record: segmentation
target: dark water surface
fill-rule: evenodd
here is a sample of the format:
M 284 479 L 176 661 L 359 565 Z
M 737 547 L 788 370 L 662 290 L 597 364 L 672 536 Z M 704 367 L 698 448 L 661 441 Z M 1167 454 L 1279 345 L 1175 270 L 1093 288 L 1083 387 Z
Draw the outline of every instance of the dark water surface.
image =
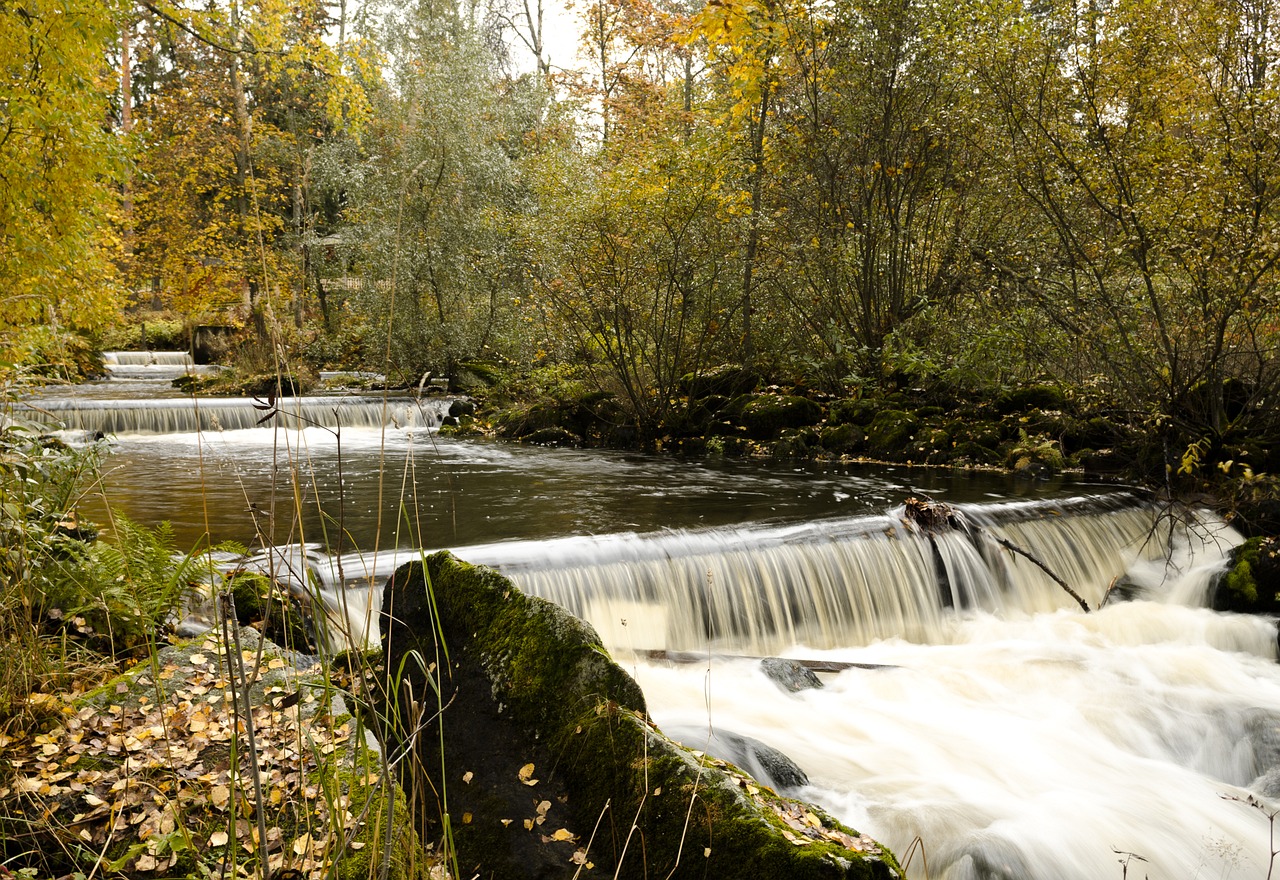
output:
M 795 465 L 749 461 L 696 461 L 646 454 L 543 448 L 495 441 L 443 438 L 424 429 L 343 429 L 340 438 L 322 428 L 293 431 L 262 428 L 206 434 L 118 435 L 112 438 L 100 497 L 91 501 L 85 514 L 102 516 L 102 497 L 130 518 L 145 523 L 171 522 L 181 547 L 197 544 L 204 536 L 252 545 L 270 536 L 277 542 L 309 541 L 335 548 L 446 547 L 506 540 L 800 520 L 883 512 L 914 493 L 952 502 L 1054 497 L 1112 490 L 1062 481 L 1036 482 L 993 474 L 960 474 L 933 469 L 862 465 Z

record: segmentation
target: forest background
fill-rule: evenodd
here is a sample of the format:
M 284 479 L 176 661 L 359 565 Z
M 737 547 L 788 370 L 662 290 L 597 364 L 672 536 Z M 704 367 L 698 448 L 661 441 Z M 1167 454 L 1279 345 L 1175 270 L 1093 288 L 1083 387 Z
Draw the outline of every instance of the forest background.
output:
M 0 7 L 0 344 L 10 364 L 81 364 L 108 340 L 123 309 L 159 308 L 186 328 L 229 321 L 245 328 L 236 359 L 305 367 L 373 368 L 405 384 L 481 362 L 574 377 L 612 400 L 636 443 L 655 445 L 690 413 L 690 377 L 736 367 L 809 395 L 855 398 L 936 390 L 944 399 L 995 398 L 1012 388 L 1050 381 L 1072 402 L 1157 450 L 1139 463 L 1146 475 L 1265 481 L 1279 428 L 1280 104 L 1276 8 L 1267 0 L 959 0 L 712 0 L 701 3 L 600 0 L 571 7 L 580 42 L 573 70 L 552 64 L 541 0 L 197 3 L 33 0 Z

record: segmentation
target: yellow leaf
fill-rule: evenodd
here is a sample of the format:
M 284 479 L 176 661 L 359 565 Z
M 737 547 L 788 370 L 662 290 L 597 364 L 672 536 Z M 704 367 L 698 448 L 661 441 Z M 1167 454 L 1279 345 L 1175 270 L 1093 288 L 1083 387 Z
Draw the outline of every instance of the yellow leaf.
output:
M 561 828 L 552 833 L 552 839 L 559 841 L 573 840 L 576 836 L 571 832 L 564 828 Z
M 225 810 L 230 798 L 230 789 L 225 785 L 218 785 L 213 787 L 210 793 L 210 801 L 217 810 Z

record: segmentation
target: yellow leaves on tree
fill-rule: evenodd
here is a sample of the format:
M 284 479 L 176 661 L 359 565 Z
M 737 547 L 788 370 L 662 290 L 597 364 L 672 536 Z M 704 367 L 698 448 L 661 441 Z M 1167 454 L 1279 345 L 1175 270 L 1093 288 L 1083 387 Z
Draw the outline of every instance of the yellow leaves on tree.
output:
M 0 166 L 0 335 L 0 350 L 11 348 L 16 328 L 55 321 L 64 326 L 95 326 L 110 316 L 116 303 L 112 261 L 116 248 L 108 221 L 117 203 L 113 185 L 121 168 L 119 143 L 103 125 L 114 85 L 102 61 L 114 36 L 112 4 L 101 0 L 35 1 L 0 6 Z

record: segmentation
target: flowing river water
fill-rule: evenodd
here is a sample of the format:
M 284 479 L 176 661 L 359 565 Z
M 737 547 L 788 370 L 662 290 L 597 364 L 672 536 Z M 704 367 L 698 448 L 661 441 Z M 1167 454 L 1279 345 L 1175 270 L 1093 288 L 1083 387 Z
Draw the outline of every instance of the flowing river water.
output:
M 155 397 L 155 384 L 127 371 L 112 381 L 33 403 L 69 431 L 110 435 L 102 493 L 115 509 L 143 523 L 172 522 L 181 547 L 207 539 L 273 547 L 263 558 L 321 586 L 335 628 L 357 641 L 377 638 L 367 624 L 382 578 L 419 549 L 450 547 L 462 558 L 496 566 L 528 591 L 551 598 L 590 620 L 644 689 L 656 722 L 710 752 L 727 733 L 756 738 L 790 756 L 809 776 L 810 784 L 791 793 L 816 802 L 911 860 L 910 878 L 971 878 L 1266 878 L 1271 873 L 1273 796 L 1280 796 L 1280 681 L 1274 621 L 1207 610 L 1212 578 L 1239 535 L 1206 513 L 1190 519 L 1116 488 L 900 468 L 804 468 L 736 462 L 712 463 L 441 438 L 434 430 L 448 402 L 328 397 L 271 404 Z M 822 676 L 824 687 L 788 694 L 743 655 L 767 654 L 859 665 Z M 967 528 L 931 538 L 904 524 L 900 506 L 910 494 L 952 503 Z M 1117 583 L 1104 607 L 1086 615 L 1043 571 L 1007 546 L 1028 550 L 1097 607 Z M 697 655 L 698 662 L 675 664 L 644 659 L 655 649 Z

